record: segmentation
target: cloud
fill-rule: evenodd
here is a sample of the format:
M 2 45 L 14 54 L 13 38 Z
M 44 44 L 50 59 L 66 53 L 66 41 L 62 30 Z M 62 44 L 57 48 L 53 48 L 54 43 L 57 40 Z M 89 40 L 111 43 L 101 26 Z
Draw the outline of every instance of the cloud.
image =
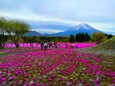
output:
M 110 28 L 114 34 L 115 32 L 115 12 L 115 0 L 0 0 L 0 15 L 5 16 L 9 18 L 13 18 L 20 19 L 24 20 L 28 22 L 30 21 L 41 22 L 47 22 L 45 21 L 54 22 L 58 22 L 73 25 L 77 25 L 81 23 L 87 23 L 99 30 L 104 31 L 109 31 Z M 37 28 L 40 29 L 42 28 Z
M 32 11 L 31 12 L 40 16 L 46 16 L 61 19 L 76 21 L 85 22 L 115 22 L 115 15 L 112 14 L 115 14 L 115 7 L 114 5 L 115 1 L 113 0 L 82 0 L 51 0 L 45 1 L 47 0 L 37 0 L 31 1 L 33 0 L 1 0 L 0 3 L 0 11 L 6 11 L 18 13 L 20 14 L 23 10 L 27 17 L 29 13 L 28 11 Z
M 54 24 L 57 24 L 57 21 L 59 23 L 63 23 L 68 25 L 72 25 L 75 26 L 81 23 L 86 23 L 101 31 L 107 32 L 107 30 L 109 34 L 110 33 L 112 32 L 112 34 L 115 33 L 115 24 L 111 23 L 103 22 L 85 22 L 75 21 L 64 19 L 51 17 L 40 15 L 38 15 L 34 13 L 31 11 L 23 9 L 23 11 L 22 9 L 20 13 L 20 11 L 16 12 L 0 12 L 0 14 L 5 16 L 9 18 L 13 18 L 20 19 L 27 21 L 27 22 L 32 21 L 36 24 L 39 22 L 48 22 L 46 23 L 50 22 L 54 22 Z M 48 28 L 44 29 L 39 28 L 35 29 L 35 30 L 39 29 L 37 30 L 40 31 L 42 33 L 53 33 L 60 32 L 63 30 L 54 30 L 51 28 L 52 29 Z M 24 13 L 27 12 L 28 14 L 28 16 Z M 109 30 L 107 29 L 111 29 L 111 31 Z M 33 27 L 32 29 L 34 30 Z M 17 15 L 18 14 L 20 15 Z
M 50 33 L 48 34 L 54 33 L 63 32 L 65 30 L 58 30 L 52 29 L 40 28 L 35 28 L 37 29 L 33 29 L 33 31 L 37 31 L 43 34 L 46 33 Z
M 0 13 L 3 17 L 4 16 L 11 18 L 20 19 L 28 21 L 52 21 L 59 22 L 73 24 L 77 24 L 81 22 L 69 20 L 60 18 L 53 17 L 49 17 L 37 14 L 34 13 L 30 11 L 26 10 L 20 10 L 22 11 L 12 12 L 7 12 L 1 11 Z M 24 13 L 25 12 L 29 13 L 28 14 L 28 15 Z M 18 14 L 18 15 L 17 16 L 17 14 Z

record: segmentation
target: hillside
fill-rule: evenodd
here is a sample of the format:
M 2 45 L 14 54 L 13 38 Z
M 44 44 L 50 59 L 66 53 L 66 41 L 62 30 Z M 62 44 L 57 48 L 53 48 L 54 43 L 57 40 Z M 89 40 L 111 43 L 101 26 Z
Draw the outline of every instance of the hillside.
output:
M 27 36 L 42 36 L 42 34 L 36 31 L 31 31 L 26 34 L 24 35 Z
M 102 43 L 95 47 L 96 49 L 100 49 L 111 50 L 115 50 L 115 36 L 110 39 Z
M 78 51 L 88 53 L 93 53 L 101 55 L 110 56 L 108 57 L 112 56 L 110 57 L 115 57 L 115 36 L 110 39 L 98 45 L 98 46 L 85 49 L 81 49 Z

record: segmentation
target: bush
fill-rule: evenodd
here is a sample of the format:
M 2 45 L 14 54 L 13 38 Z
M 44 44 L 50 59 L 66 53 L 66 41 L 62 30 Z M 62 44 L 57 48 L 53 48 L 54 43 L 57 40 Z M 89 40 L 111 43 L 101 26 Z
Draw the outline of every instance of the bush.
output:
M 105 41 L 106 39 L 107 41 L 107 38 L 105 34 L 101 32 L 94 32 L 92 35 L 91 39 L 92 41 L 97 43 L 98 44 Z

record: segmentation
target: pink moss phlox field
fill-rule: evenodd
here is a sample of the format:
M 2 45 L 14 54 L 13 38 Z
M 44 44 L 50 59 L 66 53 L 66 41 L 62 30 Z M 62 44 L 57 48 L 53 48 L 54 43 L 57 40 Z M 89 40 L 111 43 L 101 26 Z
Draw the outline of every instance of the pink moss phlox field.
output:
M 91 86 L 91 85 L 95 86 L 108 85 L 112 85 L 114 86 L 115 78 L 115 71 L 112 70 L 107 68 L 106 69 L 104 65 L 100 65 L 103 60 L 101 57 L 101 56 L 93 54 L 80 53 L 73 49 L 49 49 L 51 50 L 38 51 L 34 51 L 28 52 L 21 54 L 11 55 L 13 56 L 8 56 L 0 58 L 0 84 L 4 86 L 8 86 L 6 85 L 13 86 L 53 86 L 51 85 L 60 86 L 64 86 L 69 85 L 67 86 L 82 85 Z
M 32 43 L 33 46 L 30 46 L 30 43 L 22 43 L 18 44 L 20 45 L 20 48 L 16 49 L 15 50 L 15 45 L 12 43 L 6 43 L 5 46 L 5 48 L 10 48 L 10 51 L 9 49 L 7 50 L 0 50 L 0 52 L 7 54 L 8 53 L 17 53 L 21 52 L 19 53 L 23 52 L 27 52 L 36 51 L 40 50 L 40 45 L 41 47 L 40 43 Z M 96 43 L 73 43 L 74 45 L 74 49 L 80 48 L 84 48 L 93 47 L 97 45 Z M 70 46 L 71 43 L 58 42 L 57 45 L 59 50 L 60 49 L 71 49 Z M 52 49 L 53 48 L 54 50 L 54 45 L 50 48 L 47 49 Z M 67 45 L 67 46 L 66 47 L 66 45 Z
M 85 48 L 93 46 L 96 46 L 98 44 L 94 43 L 71 43 L 74 44 L 75 49 L 77 45 L 78 48 Z M 40 48 L 40 43 L 32 43 L 32 46 L 30 46 L 30 43 L 20 43 L 20 45 L 19 43 L 20 47 L 35 47 L 33 48 L 37 47 L 35 48 Z M 58 42 L 57 45 L 59 48 L 66 48 L 66 45 L 68 45 L 68 47 L 72 44 L 70 43 Z M 11 48 L 12 46 L 12 48 L 16 46 L 12 43 L 9 43 L 5 44 L 6 49 L 7 48 Z M 54 48 L 54 45 L 53 46 Z

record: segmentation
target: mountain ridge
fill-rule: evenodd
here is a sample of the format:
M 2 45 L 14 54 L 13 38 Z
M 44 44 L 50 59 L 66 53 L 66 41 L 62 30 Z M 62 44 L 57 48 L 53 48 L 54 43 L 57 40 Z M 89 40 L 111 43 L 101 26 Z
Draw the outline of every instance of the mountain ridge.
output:
M 83 23 L 82 23 L 78 25 L 65 31 L 52 34 L 50 34 L 48 35 L 48 34 L 44 36 L 69 36 L 72 34 L 75 35 L 79 33 L 83 33 L 81 32 L 86 33 L 87 33 L 91 36 L 93 33 L 94 32 L 102 32 L 94 28 L 87 24 Z
M 62 32 L 54 33 L 50 34 L 48 33 L 42 34 L 36 31 L 31 31 L 28 33 L 24 35 L 26 36 L 70 36 L 71 34 L 75 35 L 79 33 L 83 33 L 81 32 L 86 33 L 87 33 L 91 36 L 93 33 L 94 32 L 102 32 L 100 31 L 85 23 L 80 23 L 82 24 L 79 24 L 76 26 L 71 27 L 66 30 Z M 60 27 L 59 26 L 59 28 L 60 28 Z M 57 27 L 57 29 L 58 29 L 58 28 Z
M 42 34 L 36 31 L 31 31 L 27 33 L 26 32 L 25 36 L 42 36 Z

